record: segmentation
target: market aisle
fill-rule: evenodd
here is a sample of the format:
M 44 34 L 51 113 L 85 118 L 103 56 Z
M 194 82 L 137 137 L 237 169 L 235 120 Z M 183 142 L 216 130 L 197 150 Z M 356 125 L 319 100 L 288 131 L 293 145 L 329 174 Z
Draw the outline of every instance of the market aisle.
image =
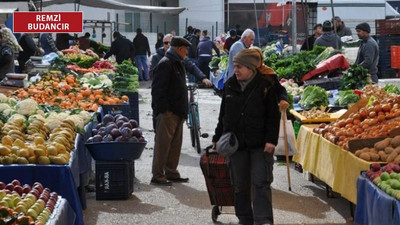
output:
M 146 82 L 139 91 L 141 97 L 140 108 L 140 123 L 146 138 L 149 142 L 140 159 L 135 162 L 136 174 L 133 196 L 129 199 L 121 201 L 95 201 L 95 193 L 88 193 L 87 208 L 84 212 L 86 225 L 108 225 L 112 224 L 119 225 L 158 225 L 162 224 L 169 225 L 213 225 L 211 218 L 211 208 L 207 191 L 199 165 L 199 155 L 190 145 L 189 131 L 185 124 L 184 131 L 184 140 L 179 169 L 182 175 L 191 179 L 189 184 L 175 184 L 171 187 L 160 187 L 150 185 L 152 156 L 154 144 L 153 140 L 154 136 L 152 130 L 151 106 L 150 83 Z M 291 168 L 292 186 L 293 192 L 288 192 L 285 164 L 275 163 L 274 172 L 273 197 L 275 224 L 353 224 L 345 221 L 350 215 L 348 202 L 340 197 L 328 199 L 321 183 L 314 184 L 304 179 L 303 175 Z M 214 95 L 212 89 L 199 89 L 199 99 L 202 133 L 208 133 L 210 137 L 202 140 L 202 147 L 209 145 L 216 124 L 219 111 L 220 98 Z M 237 224 L 237 218 L 231 214 L 223 214 L 217 218 L 223 224 Z M 226 207 L 222 209 L 232 213 L 234 207 Z

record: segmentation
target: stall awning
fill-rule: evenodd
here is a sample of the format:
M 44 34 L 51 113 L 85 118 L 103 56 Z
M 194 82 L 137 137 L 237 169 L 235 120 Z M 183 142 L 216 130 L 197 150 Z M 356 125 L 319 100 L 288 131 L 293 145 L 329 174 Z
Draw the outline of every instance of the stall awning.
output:
M 18 9 L 16 8 L 0 8 L 0 14 L 10 14 L 16 11 Z
M 157 13 L 164 14 L 178 14 L 185 10 L 185 8 L 183 7 L 165 7 L 151 6 L 139 5 L 129 4 L 117 1 L 118 0 L 81 0 L 79 1 L 78 2 L 82 5 L 92 7 L 101 8 L 105 8 L 109 9 L 134 11 L 147 12 Z M 43 0 L 43 7 L 44 7 L 56 4 L 64 4 L 73 3 L 77 2 L 77 1 L 71 0 Z

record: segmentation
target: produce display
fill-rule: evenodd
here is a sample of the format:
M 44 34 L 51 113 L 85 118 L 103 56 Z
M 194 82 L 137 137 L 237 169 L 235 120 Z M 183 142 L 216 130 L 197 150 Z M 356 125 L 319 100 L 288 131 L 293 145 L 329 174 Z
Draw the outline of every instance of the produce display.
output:
M 383 167 L 378 163 L 374 163 L 372 164 L 370 169 L 366 173 L 366 177 L 369 179 L 381 189 L 389 195 L 399 200 L 400 200 L 400 167 L 398 163 L 399 162 L 392 162 Z
M 282 78 L 280 81 L 281 85 L 285 88 L 287 92 L 294 96 L 298 96 L 302 94 L 304 90 L 303 86 L 299 87 L 299 85 L 292 79 L 288 79 Z
M 93 137 L 90 137 L 87 141 L 87 143 L 110 142 L 129 142 L 133 143 L 142 142 L 146 142 L 145 138 L 142 136 L 142 132 L 140 128 L 138 128 L 138 123 L 136 120 L 130 119 L 120 114 L 114 116 L 110 114 L 106 114 L 103 118 L 103 121 L 97 125 L 95 129 L 92 130 Z
M 220 57 L 218 57 L 214 56 L 214 58 L 213 56 L 209 64 L 209 67 L 214 68 L 218 68 L 218 64 L 220 63 Z
M 348 90 L 344 91 L 339 91 L 339 97 L 335 100 L 334 104 L 337 106 L 342 106 L 346 107 L 350 104 L 357 102 L 360 98 L 359 95 L 355 94 L 353 90 Z
M 383 90 L 387 92 L 387 93 L 391 93 L 399 95 L 400 93 L 400 89 L 399 87 L 392 84 L 386 84 L 383 88 Z
M 300 107 L 304 109 L 310 109 L 313 107 L 328 106 L 329 102 L 328 99 L 328 95 L 326 90 L 320 87 L 316 86 L 307 86 L 304 90 L 301 100 L 299 102 Z
M 363 91 L 363 98 L 371 94 L 375 94 L 380 97 L 370 96 L 370 102 L 370 104 L 362 108 L 357 112 L 350 114 L 348 118 L 339 120 L 328 125 L 322 123 L 318 128 L 314 129 L 314 132 L 322 134 L 324 138 L 325 138 L 333 143 L 348 149 L 348 141 L 354 139 L 378 137 L 386 137 L 392 129 L 400 126 L 400 96 L 390 95 L 386 93 L 382 93 L 383 90 L 374 92 L 370 90 L 376 90 L 377 86 L 368 86 Z M 372 102 L 371 99 L 376 99 Z
M 400 161 L 400 147 L 398 148 L 396 147 L 400 146 L 400 136 L 397 136 L 393 138 L 386 138 L 383 140 L 376 143 L 375 144 L 373 148 L 366 148 L 359 150 L 355 151 L 355 155 L 360 158 L 367 161 L 384 162 L 395 162 L 399 163 Z
M 41 104 L 56 105 L 63 109 L 74 109 L 79 108 L 88 111 L 97 111 L 100 105 L 107 105 L 120 104 L 126 102 L 129 98 L 126 96 L 119 97 L 110 90 L 105 88 L 95 90 L 82 85 L 76 76 L 72 74 L 63 75 L 59 73 L 47 73 L 42 76 L 42 79 L 31 85 L 26 89 L 21 88 L 9 94 L 10 96 L 19 98 L 20 99 L 30 98 Z
M 359 89 L 361 89 L 369 83 L 371 83 L 370 78 L 370 76 L 367 69 L 357 64 L 353 64 L 348 70 L 344 72 L 342 77 L 340 79 L 341 87 L 340 85 L 340 90 Z
M 138 69 L 132 65 L 132 63 L 126 60 L 125 59 L 122 63 L 116 66 L 116 73 L 114 74 L 113 81 L 113 88 L 118 91 L 121 92 L 138 92 L 139 84 L 139 80 Z
M 28 184 L 21 185 L 20 180 L 13 180 L 11 183 L 7 184 L 0 182 L 0 224 L 15 225 L 44 225 L 47 223 L 57 204 L 59 197 L 57 193 L 52 191 L 48 188 L 44 188 L 42 184 L 36 181 L 32 186 L 32 187 Z
M 223 71 L 224 71 L 228 68 L 229 56 L 227 55 L 222 56 L 220 58 L 220 62 L 218 64 L 219 69 Z
M 323 106 L 318 109 L 319 108 L 314 107 L 311 109 L 307 111 L 307 110 L 300 112 L 301 115 L 308 119 L 323 118 L 330 118 L 330 114 L 328 109 L 326 112 L 326 107 L 323 107 Z

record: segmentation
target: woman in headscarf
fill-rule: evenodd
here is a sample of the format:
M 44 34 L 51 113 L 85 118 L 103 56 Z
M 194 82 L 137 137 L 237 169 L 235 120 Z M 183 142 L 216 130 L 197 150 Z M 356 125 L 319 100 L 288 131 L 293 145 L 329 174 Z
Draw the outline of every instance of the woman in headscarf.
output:
M 280 84 L 274 71 L 263 64 L 263 57 L 260 48 L 242 49 L 233 59 L 235 76 L 233 76 L 226 82 L 220 110 L 219 119 L 213 140 L 213 147 L 224 132 L 233 132 L 237 137 L 239 144 L 238 150 L 229 157 L 232 183 L 235 189 L 234 203 L 236 215 L 239 220 L 239 224 L 248 225 L 273 224 L 271 184 L 273 180 L 273 153 L 278 140 L 280 120 L 279 104 L 283 111 L 288 107 L 286 90 Z M 250 197 L 253 192 L 253 198 Z

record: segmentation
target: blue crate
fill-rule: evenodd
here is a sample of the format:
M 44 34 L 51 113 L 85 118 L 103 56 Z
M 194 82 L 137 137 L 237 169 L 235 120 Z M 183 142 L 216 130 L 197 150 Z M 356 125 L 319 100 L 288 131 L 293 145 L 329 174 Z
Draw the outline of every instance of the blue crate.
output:
M 113 160 L 134 160 L 139 159 L 147 143 L 147 142 L 130 143 L 128 142 L 113 142 L 105 143 L 87 143 L 85 144 L 93 158 L 96 160 L 112 161 Z

